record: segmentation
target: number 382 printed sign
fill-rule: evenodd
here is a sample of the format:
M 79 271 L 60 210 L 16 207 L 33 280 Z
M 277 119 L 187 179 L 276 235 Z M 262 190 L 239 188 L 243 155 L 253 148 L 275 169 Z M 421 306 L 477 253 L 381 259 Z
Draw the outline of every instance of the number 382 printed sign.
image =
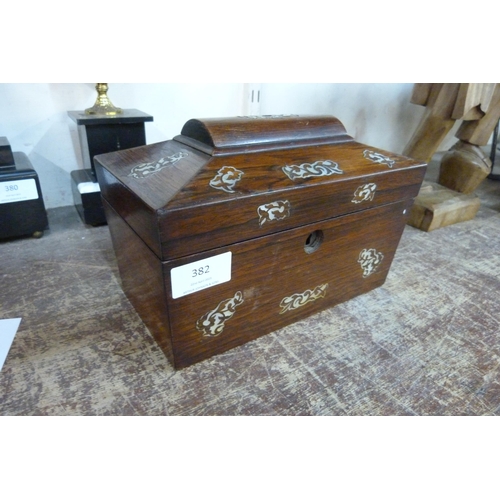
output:
M 171 278 L 172 296 L 174 299 L 205 289 L 231 280 L 231 272 L 232 252 L 227 252 L 222 254 L 171 269 Z

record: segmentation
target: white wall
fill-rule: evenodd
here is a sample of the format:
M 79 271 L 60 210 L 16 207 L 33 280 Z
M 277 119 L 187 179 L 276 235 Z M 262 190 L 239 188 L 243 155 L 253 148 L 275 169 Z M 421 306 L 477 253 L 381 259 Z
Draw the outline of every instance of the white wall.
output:
M 27 154 L 39 176 L 46 206 L 50 208 L 73 204 L 69 172 L 83 167 L 76 125 L 67 115 L 67 111 L 84 109 L 93 105 L 97 96 L 94 83 L 36 84 L 9 84 L 0 84 L 0 136 L 6 136 L 14 151 L 21 151 Z M 409 103 L 412 84 L 299 84 L 274 83 L 261 85 L 261 97 L 260 114 L 331 114 L 340 119 L 350 135 L 360 142 L 398 153 L 402 151 L 423 113 L 423 108 Z M 167 140 L 178 134 L 186 121 L 191 118 L 233 116 L 247 114 L 246 85 L 241 83 L 217 84 L 158 84 L 134 84 L 110 83 L 108 96 L 114 105 L 124 108 L 135 108 L 152 115 L 155 121 L 145 123 L 147 144 Z M 447 149 L 454 141 L 452 136 L 441 149 Z
M 82 110 L 93 105 L 97 96 L 94 83 L 44 84 L 0 84 L 0 136 L 6 136 L 13 150 L 26 153 L 39 176 L 46 208 L 73 205 L 70 176 L 70 172 L 83 167 L 76 124 L 68 117 L 67 112 L 73 110 Z M 108 96 L 115 106 L 126 108 L 136 108 L 153 116 L 155 121 L 145 124 L 147 144 L 169 139 L 179 133 L 184 123 L 189 119 L 195 117 L 230 116 L 240 113 L 243 100 L 243 84 L 109 84 Z
M 293 84 L 289 85 L 273 84 L 264 84 L 262 90 L 262 111 L 271 114 L 283 113 L 306 114 L 332 114 L 341 121 L 350 135 L 360 142 L 397 153 L 401 153 L 416 127 L 419 120 L 423 113 L 423 108 L 414 105 L 409 102 L 413 84 Z

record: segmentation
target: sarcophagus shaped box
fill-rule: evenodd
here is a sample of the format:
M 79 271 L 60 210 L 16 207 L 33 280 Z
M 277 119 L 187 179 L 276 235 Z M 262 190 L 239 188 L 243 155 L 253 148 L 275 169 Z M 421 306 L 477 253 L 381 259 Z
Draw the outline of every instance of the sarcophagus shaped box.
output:
M 414 198 L 418 193 L 425 171 L 425 164 L 355 142 L 336 118 L 327 116 L 271 117 L 189 120 L 173 140 L 97 156 L 95 165 L 124 290 L 141 317 L 175 368 L 185 367 L 273 331 L 382 285 L 386 278 Z

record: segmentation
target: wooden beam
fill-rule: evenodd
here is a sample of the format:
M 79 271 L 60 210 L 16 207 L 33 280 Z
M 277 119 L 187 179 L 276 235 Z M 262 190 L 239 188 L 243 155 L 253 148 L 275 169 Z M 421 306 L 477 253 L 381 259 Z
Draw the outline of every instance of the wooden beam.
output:
M 405 156 L 429 162 L 441 143 L 453 126 L 455 122 L 451 117 L 457 95 L 461 84 L 447 83 L 445 84 L 433 84 L 428 97 L 426 109 L 423 117 L 412 137 L 403 152 Z

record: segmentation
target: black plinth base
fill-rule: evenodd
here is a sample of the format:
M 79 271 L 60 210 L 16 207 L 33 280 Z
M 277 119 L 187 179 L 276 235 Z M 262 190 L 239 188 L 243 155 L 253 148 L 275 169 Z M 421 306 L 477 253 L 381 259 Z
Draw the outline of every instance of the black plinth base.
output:
M 0 189 L 2 193 L 0 197 L 0 239 L 6 239 L 25 236 L 41 237 L 49 225 L 38 176 L 26 155 L 20 152 L 14 152 L 13 156 L 16 167 L 8 170 L 0 170 Z
M 80 143 L 82 150 L 83 164 L 84 168 L 90 168 L 95 173 L 93 158 L 97 155 L 141 146 L 146 144 L 145 127 L 145 122 L 153 121 L 153 117 L 139 110 L 133 109 L 124 109 L 120 114 L 113 116 L 91 115 L 86 115 L 84 111 L 69 111 L 68 114 L 73 121 L 77 123 Z
M 83 222 L 86 224 L 94 226 L 106 224 L 106 220 L 102 203 L 99 185 L 92 173 L 92 169 L 84 169 L 71 172 L 72 189 L 75 206 Z

